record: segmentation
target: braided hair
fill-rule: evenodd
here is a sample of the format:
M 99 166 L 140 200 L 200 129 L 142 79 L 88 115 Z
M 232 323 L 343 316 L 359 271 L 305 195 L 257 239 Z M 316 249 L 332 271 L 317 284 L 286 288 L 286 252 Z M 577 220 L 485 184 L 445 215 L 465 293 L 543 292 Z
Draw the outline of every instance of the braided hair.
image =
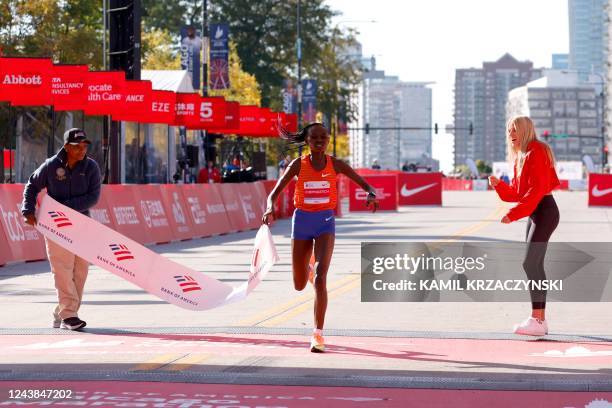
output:
M 279 128 L 279 135 L 282 139 L 287 140 L 289 146 L 298 147 L 302 147 L 306 145 L 306 138 L 310 129 L 316 126 L 320 126 L 327 130 L 323 124 L 319 122 L 313 122 L 308 124 L 296 133 L 291 133 L 279 123 L 278 130 Z

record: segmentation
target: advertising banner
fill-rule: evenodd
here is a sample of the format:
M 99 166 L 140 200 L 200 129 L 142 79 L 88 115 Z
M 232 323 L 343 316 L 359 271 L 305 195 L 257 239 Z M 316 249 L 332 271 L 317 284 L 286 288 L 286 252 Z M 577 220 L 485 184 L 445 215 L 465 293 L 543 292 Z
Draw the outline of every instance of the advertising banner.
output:
M 0 186 L 0 223 L 7 241 L 8 247 L 9 261 L 26 261 L 41 260 L 46 258 L 45 243 L 42 235 L 33 227 L 23 222 L 23 217 L 21 213 L 21 204 L 24 185 L 20 184 L 5 184 Z
M 379 210 L 396 211 L 398 208 L 398 178 L 396 174 L 385 174 L 381 175 L 366 175 L 362 176 L 370 185 L 376 189 L 376 193 L 379 204 Z M 356 211 L 361 212 L 370 210 L 366 205 L 367 193 L 351 181 L 350 187 L 349 211 Z
M 88 70 L 87 65 L 54 65 L 51 74 L 51 83 L 52 103 L 56 111 L 83 110 L 87 102 L 87 87 L 86 81 Z
M 612 175 L 608 174 L 590 173 L 588 179 L 588 206 L 612 206 Z
M 303 123 L 308 123 L 316 121 L 317 107 L 317 84 L 316 80 L 307 79 L 302 81 L 302 94 L 303 92 L 302 105 L 303 106 L 302 113 Z
M 51 74 L 53 69 L 52 60 L 44 58 L 6 58 L 4 57 L 0 59 L 0 101 L 7 101 L 16 106 L 28 106 L 51 105 L 52 101 L 51 86 Z
M 210 54 L 209 65 L 210 77 L 209 88 L 214 90 L 230 88 L 229 67 L 229 25 L 225 23 L 221 24 L 210 24 Z
M 397 174 L 398 176 L 399 205 L 442 205 L 442 174 L 438 172 L 432 173 L 408 173 L 402 172 Z
M 181 69 L 188 71 L 189 75 L 192 79 L 192 86 L 194 90 L 199 90 L 200 86 L 200 66 L 201 62 L 202 40 L 199 32 L 192 27 L 183 27 L 181 30 L 181 43 L 180 47 L 181 61 Z
M 124 89 L 121 102 L 122 104 L 122 110 L 113 114 L 113 120 L 122 120 L 127 121 L 140 122 L 144 119 L 152 115 L 151 95 L 152 91 L 152 84 L 150 81 L 128 80 L 124 84 Z
M 125 80 L 125 73 L 117 71 L 95 71 L 87 73 L 87 103 L 84 110 L 85 114 L 90 115 L 110 115 L 119 113 L 124 109 L 123 100 L 123 91 Z

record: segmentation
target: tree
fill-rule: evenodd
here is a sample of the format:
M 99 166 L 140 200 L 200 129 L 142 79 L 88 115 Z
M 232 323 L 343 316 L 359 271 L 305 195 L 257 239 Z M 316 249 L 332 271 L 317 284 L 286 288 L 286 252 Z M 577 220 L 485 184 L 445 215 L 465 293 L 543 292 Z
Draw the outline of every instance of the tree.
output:
M 476 166 L 480 174 L 490 174 L 492 173 L 492 169 L 484 160 L 480 160 L 480 159 L 476 161 Z
M 16 0 L 5 0 L 0 3 L 0 41 L 3 55 L 49 57 L 56 63 L 63 63 L 86 64 L 95 69 L 102 67 L 102 11 L 97 0 L 77 0 L 67 1 L 45 0 L 32 1 Z
M 142 68 L 149 70 L 180 70 L 180 54 L 173 48 L 173 38 L 168 31 L 161 29 L 142 30 L 141 40 L 142 44 Z

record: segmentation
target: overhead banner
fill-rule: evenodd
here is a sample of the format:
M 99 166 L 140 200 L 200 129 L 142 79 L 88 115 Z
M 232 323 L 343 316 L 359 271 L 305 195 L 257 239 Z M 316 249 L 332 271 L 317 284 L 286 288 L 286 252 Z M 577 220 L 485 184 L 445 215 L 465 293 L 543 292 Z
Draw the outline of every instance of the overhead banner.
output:
M 230 88 L 229 69 L 229 25 L 225 23 L 223 24 L 210 24 L 210 59 L 209 61 L 210 79 L 209 87 L 214 90 Z
M 302 117 L 304 123 L 308 123 L 316 121 L 317 107 L 317 84 L 316 80 L 302 80 L 302 99 L 303 105 Z
M 84 110 L 85 114 L 90 115 L 108 115 L 120 113 L 123 109 L 122 98 L 123 100 L 123 91 L 125 80 L 125 74 L 121 71 L 95 71 L 87 73 L 87 104 Z
M 53 68 L 51 59 L 35 58 L 0 58 L 0 101 L 7 101 L 16 106 L 28 106 L 51 105 L 52 101 L 51 86 L 51 72 Z
M 226 103 L 223 97 L 199 97 L 196 108 L 195 120 L 191 121 L 186 126 L 190 128 L 197 129 L 224 128 L 225 126 Z
M 282 99 L 283 103 L 283 112 L 288 114 L 292 114 L 297 112 L 297 103 L 298 91 L 294 83 L 291 79 L 283 80 L 283 88 L 281 92 Z
M 140 122 L 153 123 L 159 123 L 173 125 L 176 120 L 176 94 L 171 91 L 152 90 L 150 102 L 151 102 L 151 107 L 150 114 L 145 116 Z
M 188 71 L 189 75 L 192 79 L 192 87 L 197 91 L 200 87 L 200 56 L 202 48 L 202 41 L 199 33 L 192 27 L 183 27 L 181 30 L 181 44 L 180 48 L 181 58 L 181 69 Z
M 179 126 L 196 127 L 199 125 L 200 117 L 199 119 L 200 111 L 200 95 L 196 93 L 176 93 L 176 112 L 175 110 L 176 119 L 175 124 Z
M 122 96 L 122 110 L 112 115 L 114 120 L 118 120 L 140 122 L 144 119 L 151 116 L 151 104 L 152 82 L 145 80 L 126 80 Z
M 87 102 L 86 81 L 88 70 L 87 65 L 65 65 L 59 64 L 53 66 L 51 77 L 51 83 L 52 103 L 55 110 L 58 111 L 83 110 Z
M 90 262 L 128 281 L 163 300 L 180 307 L 191 310 L 207 310 L 244 299 L 261 282 L 278 258 L 269 228 L 263 225 L 257 233 L 248 277 L 240 287 L 233 287 L 218 280 L 176 263 L 84 215 L 58 203 L 46 194 L 37 212 L 37 229 L 49 239 Z

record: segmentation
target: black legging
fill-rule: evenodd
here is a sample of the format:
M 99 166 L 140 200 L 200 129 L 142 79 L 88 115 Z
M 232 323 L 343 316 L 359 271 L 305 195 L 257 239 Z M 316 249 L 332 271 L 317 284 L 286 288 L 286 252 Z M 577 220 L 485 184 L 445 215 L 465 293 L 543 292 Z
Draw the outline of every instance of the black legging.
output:
M 542 198 L 537 207 L 530 216 L 527 223 L 526 236 L 527 247 L 523 267 L 527 275 L 528 279 L 535 281 L 545 280 L 546 276 L 544 268 L 544 261 L 546 253 L 548 241 L 559 223 L 559 211 L 556 203 L 552 195 L 547 195 Z M 532 305 L 532 309 L 544 309 L 546 304 L 546 290 L 530 290 Z

